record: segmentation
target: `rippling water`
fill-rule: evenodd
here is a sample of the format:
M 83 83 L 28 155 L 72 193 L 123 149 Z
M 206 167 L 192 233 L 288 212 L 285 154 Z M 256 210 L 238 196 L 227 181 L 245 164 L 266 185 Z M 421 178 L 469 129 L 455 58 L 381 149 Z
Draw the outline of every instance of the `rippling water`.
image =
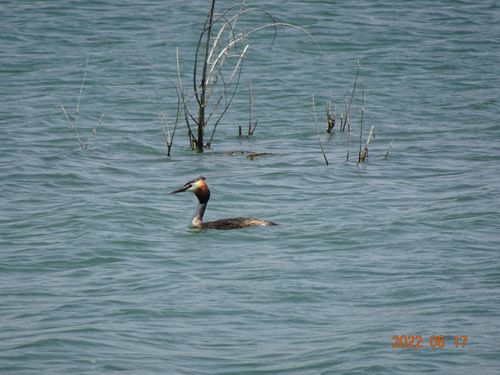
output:
M 157 113 L 162 102 L 170 122 L 175 114 L 175 100 L 168 79 L 175 80 L 175 51 L 178 46 L 183 70 L 187 71 L 208 6 L 206 1 L 106 1 L 3 1 L 0 5 L 0 121 L 3 127 L 0 148 L 0 372 L 8 374 L 102 373 L 121 372 L 148 374 L 266 373 L 305 374 L 496 373 L 500 367 L 498 340 L 500 332 L 499 177 L 500 8 L 495 1 L 303 1 L 253 2 L 281 20 L 302 26 L 314 35 L 322 50 L 299 30 L 280 30 L 274 45 L 272 29 L 253 37 L 238 96 L 220 126 L 211 151 L 200 155 L 189 150 L 183 127 L 178 130 L 170 158 L 166 157 Z M 353 113 L 351 156 L 357 154 L 362 90 L 365 96 L 364 138 L 372 125 L 375 132 L 367 164 L 346 163 L 347 135 L 338 131 L 321 137 L 330 165 L 325 166 L 318 144 L 311 104 L 314 94 L 320 126 L 325 129 L 324 102 L 335 102 L 338 118 L 352 90 L 358 59 L 361 67 Z M 206 218 L 249 215 L 276 221 L 279 227 L 193 233 L 188 227 L 195 202 L 193 196 L 166 194 L 199 174 L 205 174 L 213 192 Z M 88 76 L 81 102 L 81 136 L 90 147 L 83 152 L 59 107 L 62 103 L 73 114 L 84 69 Z M 252 139 L 237 137 L 238 126 L 247 123 L 247 85 L 251 78 L 254 95 L 254 115 L 260 122 Z M 421 335 L 424 349 L 393 349 L 393 335 Z M 227 152 L 241 150 L 270 153 L 255 160 Z M 429 339 L 444 334 L 446 347 L 431 349 Z M 468 335 L 466 347 L 455 347 L 454 336 Z M 105 115 L 96 135 L 91 134 L 101 113 Z M 248 29 L 260 19 L 248 19 L 242 26 Z M 383 160 L 391 140 L 393 144 L 388 160 Z M 235 3 L 220 1 L 219 10 Z

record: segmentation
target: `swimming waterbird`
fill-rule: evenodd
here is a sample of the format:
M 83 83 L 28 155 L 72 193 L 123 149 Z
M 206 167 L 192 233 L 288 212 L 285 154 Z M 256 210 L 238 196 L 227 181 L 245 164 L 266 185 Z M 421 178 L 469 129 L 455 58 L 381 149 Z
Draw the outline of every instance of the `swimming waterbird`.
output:
M 190 191 L 194 193 L 198 199 L 199 203 L 197 213 L 192 220 L 191 225 L 193 229 L 219 229 L 223 230 L 230 229 L 236 229 L 254 226 L 269 226 L 278 225 L 272 222 L 253 218 L 245 218 L 241 217 L 224 219 L 208 222 L 203 222 L 203 218 L 210 196 L 210 191 L 207 183 L 205 177 L 201 176 L 188 182 L 180 188 L 170 193 L 173 194 Z

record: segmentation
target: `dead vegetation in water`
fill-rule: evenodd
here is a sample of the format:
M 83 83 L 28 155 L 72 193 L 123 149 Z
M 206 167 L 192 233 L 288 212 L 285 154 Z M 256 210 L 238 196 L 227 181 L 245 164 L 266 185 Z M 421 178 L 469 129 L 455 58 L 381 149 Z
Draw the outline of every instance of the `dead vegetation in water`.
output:
M 335 126 L 336 120 L 335 113 L 335 109 L 332 113 L 332 108 L 331 101 L 330 101 L 326 103 L 326 110 L 327 124 L 327 128 L 326 132 L 330 134 L 331 133 L 333 132 Z
M 329 161 L 326 155 L 321 138 L 319 130 L 319 126 L 317 120 L 315 103 L 314 95 L 312 98 L 312 109 L 314 117 L 315 124 L 317 133 L 318 140 L 323 157 L 327 166 L 329 165 Z
M 366 145 L 364 150 L 367 150 L 365 151 L 365 155 L 366 156 L 362 157 L 362 144 L 363 126 L 363 122 L 365 110 L 364 103 L 364 89 L 363 91 L 361 105 L 361 112 L 360 127 L 359 144 L 358 159 L 358 163 L 364 162 L 368 153 L 368 142 Z M 373 126 L 372 129 L 373 131 Z
M 362 163 L 365 162 L 368 156 L 368 148 L 369 144 L 374 137 L 373 130 L 374 127 L 372 126 L 369 133 L 367 140 L 364 147 L 360 150 L 359 154 L 358 163 Z
M 210 148 L 219 125 L 230 107 L 237 92 L 240 83 L 243 64 L 250 46 L 250 36 L 264 29 L 274 29 L 273 44 L 279 28 L 289 28 L 298 30 L 313 40 L 320 50 L 319 46 L 310 33 L 301 27 L 288 23 L 278 21 L 272 14 L 257 7 L 247 7 L 243 0 L 238 7 L 229 8 L 220 13 L 216 13 L 215 7 L 216 1 L 212 0 L 207 17 L 199 37 L 194 57 L 191 81 L 191 88 L 184 83 L 180 63 L 179 49 L 177 49 L 176 58 L 179 104 L 187 128 L 190 148 L 199 152 L 203 152 L 205 148 Z M 244 17 L 253 14 L 260 14 L 268 21 L 249 30 L 239 26 Z M 253 122 L 252 115 L 253 96 L 250 85 L 249 102 L 249 123 L 247 136 L 253 136 L 258 121 Z M 239 127 L 239 134 L 243 135 L 243 131 Z
M 384 160 L 388 160 L 389 155 L 392 149 L 393 142 L 392 139 L 389 145 L 388 149 L 384 157 Z
M 352 137 L 355 130 L 352 121 L 355 96 L 359 85 L 360 69 L 361 67 L 358 59 L 356 72 L 352 89 L 350 95 L 343 100 L 344 108 L 340 115 L 340 124 L 337 131 L 341 134 L 345 134 L 346 144 L 346 155 L 345 160 L 349 162 L 351 157 L 351 153 Z M 358 165 L 368 161 L 369 149 L 370 144 L 375 137 L 374 126 L 371 127 L 366 141 L 363 146 L 363 125 L 365 114 L 365 90 L 363 89 L 361 94 L 360 113 L 360 119 L 359 132 L 359 148 L 357 162 Z M 330 100 L 325 104 L 326 110 L 326 133 L 332 136 L 334 133 L 334 129 L 336 121 L 335 110 L 332 112 L 332 104 Z M 326 151 L 322 141 L 317 122 L 314 100 L 313 96 L 313 107 L 314 121 L 316 126 L 316 130 L 321 152 L 327 165 L 329 165 Z M 383 160 L 387 160 L 392 149 L 393 141 L 391 141 Z
M 249 84 L 249 110 L 248 131 L 246 135 L 248 137 L 249 137 L 253 136 L 256 128 L 258 124 L 257 120 L 253 121 L 252 115 L 253 113 L 253 97 L 252 84 L 250 79 Z M 243 136 L 242 132 L 242 128 L 243 127 L 239 126 L 239 134 L 237 134 L 241 137 Z
M 158 119 L 163 136 L 164 140 L 166 157 L 171 157 L 171 151 L 177 127 L 179 122 L 180 112 L 180 97 L 178 96 L 177 110 L 173 124 L 169 121 L 166 110 L 159 99 L 159 95 L 157 92 L 158 108 Z
M 186 80 L 182 72 L 179 48 L 176 49 L 176 82 L 171 82 L 177 101 L 175 117 L 172 110 L 168 115 L 166 109 L 160 105 L 157 114 L 164 141 L 166 156 L 170 157 L 179 122 L 185 122 L 190 149 L 202 152 L 206 149 L 210 149 L 218 127 L 231 105 L 240 85 L 243 64 L 248 53 L 251 35 L 265 29 L 274 29 L 273 44 L 280 27 L 297 29 L 311 39 L 320 48 L 313 36 L 307 31 L 299 26 L 278 21 L 271 13 L 256 7 L 247 7 L 244 1 L 219 13 L 215 9 L 216 0 L 211 0 L 210 8 L 198 39 L 191 73 Z M 353 134 L 359 132 L 359 147 L 357 165 L 368 161 L 369 147 L 375 136 L 373 125 L 363 146 L 363 123 L 365 115 L 365 93 L 362 89 L 359 129 L 354 129 L 353 117 L 357 117 L 356 104 L 360 99 L 355 100 L 359 85 L 361 65 L 358 59 L 353 83 L 349 95 L 342 99 L 340 118 L 337 118 L 337 104 L 330 101 L 325 103 L 327 141 L 322 140 L 316 112 L 316 105 L 314 95 L 312 99 L 312 107 L 319 146 L 326 165 L 330 164 L 326 148 L 330 140 L 339 136 L 334 133 L 345 135 L 346 143 L 345 161 L 350 161 Z M 100 115 L 89 136 L 83 138 L 80 125 L 81 103 L 84 92 L 87 75 L 88 60 L 84 70 L 76 105 L 75 112 L 72 116 L 62 103 L 60 107 L 72 129 L 82 150 L 87 150 L 96 138 L 97 131 L 102 124 L 104 114 Z M 252 83 L 249 79 L 248 98 L 248 127 L 238 125 L 238 136 L 252 137 L 259 123 L 254 117 L 254 97 Z M 245 28 L 239 27 L 245 16 L 259 13 L 267 22 L 252 28 L 245 22 Z M 243 155 L 251 161 L 273 153 L 246 151 L 231 151 L 230 155 Z M 393 146 L 392 140 L 382 160 L 388 160 Z
M 95 142 L 98 128 L 102 125 L 104 114 L 101 114 L 98 118 L 95 126 L 91 130 L 90 135 L 83 141 L 80 130 L 80 118 L 81 100 L 83 96 L 84 92 L 87 75 L 88 59 L 87 59 L 84 70 L 79 92 L 76 103 L 75 109 L 75 113 L 73 116 L 69 114 L 63 104 L 59 105 L 66 119 L 73 130 L 76 138 L 79 144 L 81 149 L 84 151 L 88 149 Z
M 268 152 L 264 152 L 246 151 L 242 150 L 240 151 L 232 151 L 226 152 L 227 155 L 234 156 L 243 156 L 247 159 L 249 160 L 253 160 L 258 159 L 264 156 L 269 156 L 274 155 L 276 154 Z

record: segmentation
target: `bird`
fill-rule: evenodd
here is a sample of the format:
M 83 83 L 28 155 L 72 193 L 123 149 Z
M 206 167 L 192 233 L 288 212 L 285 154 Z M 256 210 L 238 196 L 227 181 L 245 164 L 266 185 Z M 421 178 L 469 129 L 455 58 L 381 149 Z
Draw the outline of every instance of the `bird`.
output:
M 175 194 L 188 191 L 193 192 L 197 198 L 199 202 L 196 214 L 192 220 L 191 225 L 192 229 L 198 230 L 207 229 L 216 229 L 220 230 L 237 229 L 255 226 L 273 226 L 277 225 L 276 223 L 269 221 L 252 218 L 239 217 L 223 219 L 207 222 L 203 222 L 203 218 L 210 196 L 210 191 L 208 185 L 204 176 L 200 176 L 187 182 L 180 188 L 171 192 L 170 194 Z

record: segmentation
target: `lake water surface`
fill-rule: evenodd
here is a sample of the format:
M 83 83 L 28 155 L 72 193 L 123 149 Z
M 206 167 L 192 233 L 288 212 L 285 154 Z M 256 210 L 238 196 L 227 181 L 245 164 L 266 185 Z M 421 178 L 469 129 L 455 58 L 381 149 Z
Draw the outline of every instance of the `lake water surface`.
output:
M 184 122 L 178 125 L 171 156 L 167 158 L 158 113 L 162 108 L 172 124 L 177 100 L 169 80 L 176 81 L 176 47 L 188 89 L 194 50 L 209 7 L 207 0 L 41 1 L 20 0 L 0 3 L 0 127 L 0 372 L 7 374 L 75 374 L 98 373 L 164 374 L 334 374 L 469 373 L 496 374 L 500 366 L 500 217 L 499 213 L 500 109 L 500 5 L 494 1 L 445 0 L 389 1 L 261 1 L 246 2 L 311 32 L 318 44 L 297 29 L 281 28 L 273 44 L 273 29 L 253 34 L 235 100 L 218 128 L 211 150 L 201 154 L 190 151 Z M 167 194 L 202 173 L 213 191 L 205 218 L 253 216 L 278 222 L 280 226 L 230 231 L 191 232 L 189 226 L 196 200 L 192 194 Z M 333 101 L 338 119 L 353 88 L 358 59 L 360 70 L 352 112 L 351 159 L 346 161 L 348 133 L 326 134 L 325 101 Z M 80 104 L 80 134 L 89 147 L 83 151 L 59 106 L 74 114 L 84 70 L 88 73 Z M 369 128 L 374 127 L 368 162 L 357 166 L 362 92 L 364 96 L 363 144 Z M 248 86 L 251 79 L 254 97 L 253 116 L 259 121 L 253 138 L 238 137 L 238 126 L 248 126 Z M 422 349 L 393 349 L 393 336 L 422 335 Z M 239 26 L 244 31 L 269 20 L 264 13 L 246 18 Z M 331 165 L 326 166 L 318 142 L 312 106 L 313 95 L 325 153 Z M 431 337 L 444 335 L 445 347 L 431 349 Z M 269 153 L 251 161 L 238 151 Z M 237 2 L 221 1 L 217 5 L 218 13 Z M 456 345 L 454 336 L 467 336 L 466 346 Z M 383 159 L 392 140 L 393 145 L 387 161 Z M 102 112 L 102 124 L 92 133 Z

